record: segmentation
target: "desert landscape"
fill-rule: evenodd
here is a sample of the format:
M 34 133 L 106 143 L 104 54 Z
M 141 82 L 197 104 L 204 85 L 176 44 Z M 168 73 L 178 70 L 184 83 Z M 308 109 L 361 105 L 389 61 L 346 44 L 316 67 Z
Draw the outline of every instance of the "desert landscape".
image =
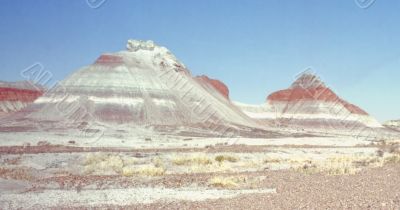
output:
M 377 209 L 400 210 L 400 112 L 399 81 L 400 54 L 399 1 L 362 0 L 344 1 L 238 1 L 232 0 L 204 1 L 124 1 L 94 0 L 22 1 L 4 0 L 0 10 L 0 199 L 0 210 L 29 209 L 188 209 Z
M 341 99 L 320 80 L 318 76 L 308 72 L 301 74 L 288 89 L 272 93 L 264 105 L 249 105 L 229 100 L 229 88 L 222 82 L 205 76 L 194 77 L 184 65 L 166 48 L 155 44 L 151 41 L 129 40 L 125 51 L 103 54 L 92 64 L 77 71 L 52 89 L 47 90 L 28 81 L 18 85 L 2 82 L 1 103 L 2 111 L 0 140 L 0 185 L 1 189 L 0 204 L 4 209 L 35 209 L 52 208 L 71 209 L 104 208 L 157 209 L 161 208 L 182 209 L 262 209 L 269 207 L 286 209 L 301 208 L 371 208 L 394 209 L 400 206 L 399 176 L 400 162 L 400 132 L 394 128 L 394 122 L 382 125 L 362 109 Z

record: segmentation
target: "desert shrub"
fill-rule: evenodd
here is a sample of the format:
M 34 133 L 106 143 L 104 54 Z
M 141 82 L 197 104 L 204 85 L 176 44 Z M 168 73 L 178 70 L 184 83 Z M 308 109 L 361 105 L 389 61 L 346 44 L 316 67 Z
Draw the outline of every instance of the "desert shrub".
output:
M 379 167 L 383 166 L 384 162 L 383 161 L 383 156 L 381 156 L 376 157 L 368 157 L 357 159 L 356 158 L 353 162 L 353 166 L 354 165 L 358 167 L 366 167 L 370 166 L 375 167 Z
M 135 170 L 132 168 L 128 167 L 124 167 L 122 171 L 122 175 L 128 177 L 133 176 L 135 174 Z
M 239 183 L 237 178 L 233 177 L 226 177 L 216 176 L 218 177 L 214 177 L 208 180 L 209 185 L 214 187 L 229 188 L 235 188 L 239 186 Z
M 100 153 L 100 152 L 98 153 L 91 153 L 87 154 L 84 161 L 84 165 L 91 165 L 97 163 L 101 161 L 104 161 L 108 156 L 108 155 L 104 153 Z
M 102 163 L 104 166 L 104 168 L 110 167 L 116 172 L 121 172 L 123 167 L 124 166 L 123 161 L 120 156 L 110 155 L 106 161 L 102 162 Z
M 338 156 L 328 159 L 328 166 L 326 171 L 331 175 L 335 175 L 354 174 L 360 171 L 360 167 L 365 167 L 370 166 L 379 167 L 383 165 L 382 159 L 378 157 L 372 156 L 373 157 L 363 156 L 352 155 L 349 155 L 345 156 Z
M 400 163 L 400 155 L 396 154 L 394 155 L 392 155 L 385 158 L 384 161 L 385 163 L 390 164 Z
M 137 174 L 141 175 L 150 176 L 161 176 L 165 174 L 165 169 L 160 167 L 150 166 L 145 166 L 143 167 L 142 167 L 137 170 Z
M 84 164 L 86 173 L 106 173 L 111 171 L 118 174 L 125 176 L 132 176 L 136 175 L 145 176 L 159 176 L 164 175 L 165 169 L 161 166 L 148 165 L 140 166 L 136 165 L 138 162 L 137 158 L 133 157 L 122 157 L 119 155 L 114 155 L 102 153 L 89 153 L 86 157 Z
M 395 154 L 400 154 L 400 145 L 396 143 L 397 144 L 391 144 L 389 147 L 389 151 L 387 152 Z
M 375 156 L 368 156 L 348 155 L 343 156 L 337 156 L 326 159 L 328 160 L 318 162 L 306 163 L 294 169 L 307 174 L 322 173 L 330 175 L 344 175 L 355 174 L 361 170 L 361 167 L 381 167 L 385 164 L 384 158 Z
M 332 157 L 323 162 L 309 162 L 305 163 L 299 167 L 296 168 L 296 170 L 303 173 L 308 174 L 322 173 L 330 175 L 335 175 L 352 174 L 356 172 L 355 168 L 353 164 L 352 158 L 351 158 L 347 156 L 339 156 L 335 157 Z
M 275 158 L 267 157 L 264 161 L 264 163 L 280 163 L 284 161 L 284 160 L 279 158 Z
M 122 158 L 123 160 L 123 164 L 124 166 L 137 164 L 139 162 L 138 158 L 134 157 L 126 157 Z
M 383 151 L 383 152 L 396 154 L 400 154 L 400 141 L 394 141 L 386 142 L 385 140 L 383 144 L 382 141 L 378 144 L 378 147 L 381 149 L 378 149 Z
M 385 150 L 379 149 L 376 151 L 376 155 L 379 157 L 383 157 L 385 152 L 383 151 Z
M 300 166 L 296 167 L 294 167 L 294 169 L 295 171 L 307 174 L 311 174 L 320 173 L 320 168 L 315 164 L 310 164 L 306 163 Z
M 164 165 L 164 160 L 163 159 L 159 157 L 156 157 L 152 159 L 152 163 L 157 167 L 163 167 Z
M 110 155 L 102 153 L 89 153 L 86 157 L 85 162 L 84 160 L 85 171 L 86 173 L 101 172 L 113 171 L 117 173 L 121 173 L 124 166 L 124 165 L 123 161 L 121 157 L 117 155 Z
M 312 162 L 312 160 L 304 157 L 294 157 L 296 158 L 292 158 L 285 160 L 285 161 L 291 164 L 301 164 L 306 163 L 311 164 Z
M 173 158 L 172 162 L 176 165 L 195 165 L 193 164 L 201 165 L 205 165 L 212 164 L 212 160 L 208 157 L 203 154 L 194 154 L 196 155 L 184 156 L 178 156 Z
M 351 164 L 332 164 L 328 165 L 310 164 L 307 163 L 302 166 L 297 168 L 296 167 L 296 171 L 307 174 L 313 174 L 320 173 L 330 175 L 343 175 L 354 174 L 358 172 L 359 170 Z
M 136 168 L 124 167 L 122 171 L 122 175 L 127 177 L 136 175 L 145 176 L 161 176 L 165 174 L 165 169 L 163 168 L 150 165 L 145 165 L 147 166 L 142 166 L 138 168 Z
M 219 155 L 215 157 L 215 161 L 219 162 L 220 163 L 225 161 L 232 162 L 236 162 L 240 159 L 237 157 L 236 157 L 229 155 Z
M 227 164 L 221 163 L 215 163 L 214 161 L 214 164 L 200 165 L 196 164 L 186 167 L 186 173 L 205 173 L 222 172 L 232 172 L 233 170 L 231 166 Z
M 358 171 L 359 173 L 359 169 L 355 167 L 351 164 L 343 164 L 345 165 L 341 165 L 326 167 L 322 167 L 321 173 L 322 172 L 324 172 L 329 175 L 352 175 L 357 173 Z

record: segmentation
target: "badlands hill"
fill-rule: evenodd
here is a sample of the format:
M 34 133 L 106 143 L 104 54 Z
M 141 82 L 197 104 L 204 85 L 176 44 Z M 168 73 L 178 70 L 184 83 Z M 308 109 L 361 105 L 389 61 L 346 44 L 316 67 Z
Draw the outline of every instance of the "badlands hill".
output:
M 277 91 L 269 95 L 265 103 L 261 105 L 250 105 L 237 102 L 235 104 L 239 107 L 250 117 L 268 126 L 300 131 L 310 131 L 318 133 L 356 135 L 369 136 L 371 130 L 385 130 L 383 126 L 374 118 L 361 108 L 348 102 L 341 98 L 322 82 L 320 78 L 313 74 L 307 72 L 299 76 L 289 88 Z
M 241 131 L 251 133 L 255 130 L 260 130 L 261 126 L 242 112 L 228 100 L 228 90 L 226 86 L 219 82 L 204 76 L 193 78 L 188 69 L 166 48 L 155 44 L 151 41 L 145 41 L 129 40 L 125 51 L 103 54 L 92 64 L 76 71 L 57 86 L 38 99 L 29 107 L 7 119 L 7 130 L 32 129 L 38 124 L 47 130 L 83 127 L 93 125 L 112 128 L 116 130 L 128 130 L 132 133 L 135 129 L 187 133 L 202 133 L 224 135 L 232 131 Z
M 143 136 L 150 136 L 156 133 L 190 136 L 236 136 L 261 137 L 282 136 L 282 132 L 292 135 L 299 133 L 326 135 L 338 134 L 368 137 L 390 136 L 395 131 L 386 128 L 361 108 L 346 101 L 338 96 L 315 75 L 308 73 L 302 74 L 289 88 L 272 93 L 263 105 L 250 105 L 230 102 L 228 87 L 221 81 L 204 76 L 193 77 L 190 72 L 167 48 L 157 45 L 150 41 L 129 40 L 124 51 L 101 54 L 94 63 L 78 70 L 36 100 L 43 92 L 25 89 L 19 100 L 11 94 L 2 97 L 9 100 L 1 108 L 6 111 L 24 109 L 20 111 L 2 118 L 0 122 L 0 131 L 14 132 L 19 131 L 29 132 L 40 131 L 60 131 L 69 133 L 74 130 L 80 130 L 98 133 L 100 131 L 111 130 L 111 135 L 123 139 L 123 133 L 135 134 L 144 133 Z M 24 108 L 28 102 L 35 102 Z M 13 106 L 9 105 L 14 99 Z
M 44 93 L 45 89 L 40 86 L 28 81 L 14 82 L 4 82 L 0 81 L 0 116 L 2 116 L 14 112 L 18 111 L 26 107 L 26 106 L 34 101 Z

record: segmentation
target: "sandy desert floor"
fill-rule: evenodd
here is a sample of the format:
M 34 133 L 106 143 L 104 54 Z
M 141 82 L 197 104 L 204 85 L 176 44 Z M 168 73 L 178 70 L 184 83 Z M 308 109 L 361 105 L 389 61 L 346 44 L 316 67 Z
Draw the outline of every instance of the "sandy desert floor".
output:
M 56 145 L 46 142 L 41 142 L 37 145 L 0 146 L 0 206 L 4 209 L 35 209 L 52 208 L 65 209 L 88 208 L 115 209 L 121 208 L 138 209 L 271 209 L 349 208 L 356 209 L 400 209 L 400 150 L 398 142 L 370 142 L 351 139 L 343 143 L 341 139 L 318 137 L 304 137 L 295 139 L 263 140 L 241 139 L 230 145 L 221 140 L 214 144 L 199 145 L 190 141 L 202 142 L 201 139 L 186 139 L 172 146 L 157 148 L 103 147 L 85 147 L 78 145 Z M 190 143 L 199 146 L 189 147 Z M 212 142 L 210 138 L 204 142 Z

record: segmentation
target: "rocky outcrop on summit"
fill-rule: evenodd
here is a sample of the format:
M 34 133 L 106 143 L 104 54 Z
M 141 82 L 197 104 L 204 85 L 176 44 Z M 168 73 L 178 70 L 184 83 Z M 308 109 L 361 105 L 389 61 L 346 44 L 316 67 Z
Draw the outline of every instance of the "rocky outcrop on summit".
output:
M 195 79 L 201 84 L 206 87 L 210 85 L 211 86 L 215 89 L 227 99 L 229 100 L 229 90 L 227 86 L 222 82 L 220 80 L 212 79 L 207 76 L 203 75 L 199 76 L 196 76 Z
M 357 133 L 355 130 L 359 130 L 363 128 L 384 128 L 377 120 L 372 117 L 365 111 L 357 106 L 347 102 L 338 96 L 315 75 L 310 73 L 304 73 L 298 77 L 294 83 L 289 88 L 275 92 L 269 95 L 265 104 L 259 105 L 252 105 L 236 103 L 246 114 L 252 118 L 260 121 L 271 126 L 286 127 L 301 130 L 311 130 L 326 133 L 347 131 Z
M 224 91 L 227 96 L 227 88 L 212 80 L 203 80 L 219 87 L 217 88 L 205 88 L 204 84 L 193 78 L 189 71 L 167 48 L 159 46 L 150 41 L 128 40 L 127 50 L 114 53 L 107 53 L 102 55 L 91 65 L 82 68 L 74 73 L 54 88 L 38 99 L 24 111 L 25 116 L 17 116 L 21 119 L 13 126 L 19 126 L 23 120 L 25 128 L 30 123 L 40 123 L 49 129 L 56 128 L 64 128 L 70 126 L 89 125 L 94 123 L 113 128 L 117 126 L 127 126 L 131 132 L 136 128 L 141 129 L 178 131 L 183 132 L 188 127 L 198 130 L 206 130 L 210 133 L 224 132 L 229 128 L 249 127 L 254 128 L 260 127 L 257 123 L 242 112 L 221 94 L 217 91 Z
M 14 82 L 0 82 L 0 116 L 10 113 L 18 111 L 26 107 L 26 106 L 34 101 L 43 94 L 45 90 L 42 86 L 36 85 L 33 83 L 28 81 Z

